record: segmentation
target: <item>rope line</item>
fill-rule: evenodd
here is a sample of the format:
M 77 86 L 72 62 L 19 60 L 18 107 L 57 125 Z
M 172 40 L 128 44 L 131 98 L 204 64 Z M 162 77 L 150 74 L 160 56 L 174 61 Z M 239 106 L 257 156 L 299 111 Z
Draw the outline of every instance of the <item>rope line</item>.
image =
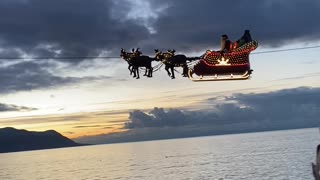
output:
M 158 65 L 151 67 L 153 68 L 153 72 L 159 71 L 164 64 L 162 63 L 161 63 L 157 64 Z M 139 67 L 139 70 L 145 71 L 147 69 L 144 67 Z
M 28 57 L 0 57 L 0 60 L 35 60 L 52 59 L 61 60 L 72 59 L 76 60 L 81 59 L 118 59 L 121 57 L 109 56 L 68 56 L 66 57 Z M 320 45 L 316 45 L 318 46 L 301 47 L 297 48 L 283 49 L 266 51 L 256 52 L 250 53 L 253 54 L 264 54 L 280 52 L 291 51 L 303 50 L 307 49 L 311 49 L 320 48 Z
M 274 53 L 278 52 L 293 51 L 300 50 L 311 49 L 320 48 L 320 46 L 311 46 L 309 47 L 304 47 L 296 48 L 286 49 L 272 50 L 268 51 L 256 52 L 250 53 L 253 54 L 261 54 Z
M 72 56 L 74 57 L 69 56 L 67 57 L 35 57 L 31 58 L 25 57 L 0 57 L 0 60 L 36 60 L 51 59 L 62 60 L 67 59 L 71 59 L 72 61 L 72 59 L 76 60 L 81 59 L 118 59 L 121 57 L 105 56 L 106 57 L 96 56 L 97 57 L 93 56 Z

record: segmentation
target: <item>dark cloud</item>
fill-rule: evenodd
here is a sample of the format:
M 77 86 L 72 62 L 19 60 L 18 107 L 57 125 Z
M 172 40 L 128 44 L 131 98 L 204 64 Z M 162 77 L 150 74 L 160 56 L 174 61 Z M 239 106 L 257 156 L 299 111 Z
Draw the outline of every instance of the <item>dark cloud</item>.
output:
M 76 134 L 73 132 L 62 132 L 65 134 L 70 134 L 68 135 Z
M 108 0 L 93 0 L 89 1 L 67 0 L 1 0 L 0 5 L 1 26 L 0 33 L 1 56 L 19 56 L 24 53 L 36 56 L 52 56 L 56 57 L 69 56 L 92 56 L 99 55 L 104 49 L 118 55 L 120 47 L 134 47 L 139 46 L 147 53 L 151 53 L 152 48 L 175 48 L 179 50 L 200 50 L 218 45 L 220 34 L 227 33 L 234 39 L 240 37 L 244 29 L 251 29 L 252 35 L 264 45 L 277 46 L 295 40 L 306 42 L 320 39 L 320 26 L 315 19 L 320 16 L 320 2 L 316 0 L 301 1 L 297 0 L 289 0 L 277 1 L 273 0 L 251 1 L 247 0 L 235 1 L 223 1 L 201 0 L 195 2 L 191 0 L 177 1 L 165 0 L 161 1 L 145 0 L 145 3 L 150 3 L 154 15 L 149 17 L 143 9 L 145 7 L 134 6 L 133 1 L 125 0 L 116 1 Z M 143 13 L 146 18 L 129 17 L 129 12 L 134 11 L 139 14 Z M 76 62 L 81 60 L 72 59 L 63 61 Z M 154 29 L 156 34 L 150 33 L 150 28 Z
M 20 118 L 16 118 L 12 119 L 9 121 L 5 119 L 4 120 L 0 120 L 0 124 L 4 126 L 8 126 L 9 127 L 14 126 L 18 124 L 39 124 L 37 125 L 44 123 L 58 123 L 75 122 L 79 122 L 83 119 L 87 117 L 86 116 L 78 115 L 70 115 L 72 116 L 50 117 L 42 117 L 28 116 Z
M 38 89 L 42 89 L 52 87 L 59 87 L 64 85 L 68 85 L 82 82 L 87 81 L 92 81 L 102 79 L 110 79 L 110 77 L 85 77 L 81 78 L 77 77 L 63 77 L 55 75 L 49 72 L 48 68 L 52 67 L 51 64 L 31 62 L 23 62 L 3 67 L 0 67 L 0 83 L 1 85 L 0 94 L 5 93 L 11 93 L 19 91 L 28 91 Z
M 76 129 L 87 128 L 98 128 L 103 126 L 101 125 L 92 125 L 88 126 L 77 126 L 71 127 Z
M 272 0 L 252 1 L 248 0 L 234 1 L 229 0 L 225 1 L 200 0 L 196 2 L 192 0 L 179 1 L 163 0 L 160 4 L 168 4 L 168 8 L 155 23 L 154 25 L 157 32 L 154 36 L 159 47 L 164 48 L 176 48 L 180 50 L 192 50 L 196 49 L 200 50 L 209 47 L 218 46 L 220 35 L 225 33 L 229 35 L 231 39 L 235 40 L 241 36 L 244 29 L 250 29 L 254 38 L 258 40 L 261 44 L 271 46 L 279 46 L 294 41 L 306 42 L 315 41 L 319 41 L 320 35 L 320 24 L 315 22 L 316 17 L 320 17 L 320 1 L 316 0 L 301 1 L 299 0 L 286 0 L 280 1 Z M 155 6 L 159 6 L 159 1 Z
M 127 18 L 125 12 L 130 11 L 130 4 L 116 1 L 108 0 L 103 1 L 99 0 L 86 1 L 68 0 L 58 0 L 54 1 L 44 0 L 4 0 L 0 2 L 0 21 L 0 82 L 1 86 L 0 93 L 11 93 L 17 91 L 23 91 L 60 86 L 73 83 L 77 83 L 86 80 L 91 81 L 102 77 L 87 77 L 83 78 L 63 77 L 53 74 L 56 70 L 53 64 L 48 64 L 48 59 L 37 59 L 37 62 L 25 62 L 21 59 L 14 60 L 10 57 L 23 57 L 27 54 L 30 57 L 56 57 L 59 62 L 72 63 L 68 68 L 83 70 L 89 68 L 79 64 L 85 56 L 98 56 L 102 51 L 115 52 L 114 55 L 119 55 L 119 49 L 125 46 L 130 47 L 134 46 L 139 41 L 148 38 L 149 32 L 145 26 Z M 61 57 L 81 57 L 72 59 L 61 59 Z M 95 65 L 92 61 L 89 66 L 94 67 Z M 76 67 L 74 63 L 78 63 Z
M 125 127 L 129 129 L 133 129 L 153 127 L 178 127 L 192 125 L 213 125 L 211 126 L 217 125 L 228 124 L 236 122 L 243 122 L 252 121 L 252 110 L 247 108 L 241 108 L 235 104 L 223 104 L 215 107 L 215 109 L 211 109 L 208 111 L 184 111 L 176 109 L 171 109 L 166 111 L 161 108 L 154 108 L 151 112 L 147 113 L 138 110 L 131 112 L 130 111 L 129 122 L 125 123 Z
M 317 119 L 320 115 L 320 88 L 302 88 L 283 90 L 269 93 L 259 94 L 236 94 L 230 97 L 225 97 L 226 102 L 222 104 L 216 103 L 216 98 L 207 100 L 213 104 L 211 109 L 203 111 L 184 111 L 175 109 L 165 110 L 161 108 L 155 108 L 148 113 L 137 110 L 129 113 L 129 121 L 124 125 L 130 129 L 150 127 L 170 127 L 192 125 L 201 125 L 205 124 L 214 126 L 217 125 L 237 123 L 250 123 L 254 122 L 258 123 L 265 120 L 283 126 L 290 126 L 294 125 L 301 126 L 309 126 L 320 125 Z
M 94 56 L 99 55 L 102 50 L 119 50 L 123 43 L 132 46 L 138 41 L 145 39 L 148 35 L 148 30 L 143 26 L 121 16 L 116 16 L 114 12 L 123 11 L 128 11 L 129 7 L 125 6 L 126 2 L 121 6 L 117 6 L 113 0 L 93 0 L 89 1 L 67 0 L 57 0 L 53 1 L 45 0 L 4 0 L 0 2 L 0 16 L 5 18 L 0 19 L 0 45 L 4 50 L 0 55 L 3 56 L 16 56 L 18 52 L 22 52 L 36 56 L 54 56 L 58 57 L 73 56 Z M 71 60 L 73 62 L 78 60 Z
M 259 94 L 237 94 L 233 97 L 227 99 L 235 100 L 256 112 L 260 118 L 269 119 L 282 120 L 288 123 L 291 121 L 294 123 L 301 123 L 301 125 L 309 120 L 316 122 L 317 119 L 320 115 L 320 88 L 312 88 L 302 87 L 300 88 L 284 90 L 271 93 Z
M 79 140 L 92 141 L 100 143 L 112 142 L 135 141 L 198 136 L 234 133 L 238 133 L 260 131 L 299 128 L 303 128 L 320 127 L 320 122 L 318 119 L 320 116 L 320 88 L 313 88 L 301 87 L 303 88 L 290 89 L 258 94 L 236 94 L 230 97 L 224 97 L 225 103 L 217 103 L 217 98 L 213 98 L 206 100 L 212 104 L 211 108 L 195 111 L 186 111 L 175 109 L 165 110 L 161 108 L 155 108 L 148 113 L 137 110 L 130 113 L 128 122 L 124 126 L 130 131 L 123 133 L 118 133 L 110 135 L 103 135 L 95 137 L 88 137 Z
M 130 129 L 133 128 L 154 127 L 172 126 L 176 126 L 185 125 L 185 120 L 186 118 L 184 113 L 179 110 L 171 109 L 167 111 L 166 111 L 162 108 L 155 108 L 148 114 L 147 114 L 141 111 L 137 110 L 129 113 L 129 116 L 130 122 L 126 123 L 126 127 Z
M 0 103 L 0 112 L 4 112 L 17 111 L 33 111 L 38 109 L 35 108 L 28 107 L 22 106 L 20 106 L 8 104 L 4 104 Z

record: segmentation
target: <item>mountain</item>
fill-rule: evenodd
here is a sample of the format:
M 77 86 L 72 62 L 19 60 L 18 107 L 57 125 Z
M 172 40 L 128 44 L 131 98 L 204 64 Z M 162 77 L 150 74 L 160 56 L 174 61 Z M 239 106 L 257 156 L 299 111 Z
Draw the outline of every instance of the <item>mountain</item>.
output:
M 44 132 L 36 132 L 24 130 L 18 130 L 13 128 L 7 127 L 9 128 L 0 128 L 0 153 L 11 152 L 23 151 L 34 150 L 47 149 L 56 148 L 69 147 L 80 146 L 81 144 L 76 143 L 69 139 L 63 136 L 57 132 L 53 130 L 49 130 Z

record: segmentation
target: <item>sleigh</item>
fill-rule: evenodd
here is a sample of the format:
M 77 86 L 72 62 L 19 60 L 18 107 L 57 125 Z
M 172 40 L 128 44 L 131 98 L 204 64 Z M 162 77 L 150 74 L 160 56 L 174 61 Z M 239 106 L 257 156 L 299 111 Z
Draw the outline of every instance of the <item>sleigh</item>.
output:
M 256 41 L 252 41 L 247 43 L 240 47 L 234 49 L 230 52 L 226 53 L 222 53 L 218 51 L 208 51 L 200 61 L 192 68 L 188 69 L 188 77 L 193 81 L 215 81 L 238 80 L 244 80 L 249 79 L 251 74 L 253 70 L 251 70 L 250 66 L 249 57 L 250 53 L 258 47 L 258 43 Z

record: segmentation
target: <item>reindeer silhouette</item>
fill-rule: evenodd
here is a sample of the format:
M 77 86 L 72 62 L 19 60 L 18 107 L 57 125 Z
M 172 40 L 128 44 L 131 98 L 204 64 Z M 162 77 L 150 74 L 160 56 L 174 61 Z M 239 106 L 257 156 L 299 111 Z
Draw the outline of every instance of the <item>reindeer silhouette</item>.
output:
M 155 60 L 158 61 L 163 61 L 161 62 L 165 64 L 165 69 L 170 77 L 173 79 L 175 79 L 174 68 L 177 67 L 182 67 L 183 69 L 183 74 L 182 72 L 183 77 L 187 77 L 188 68 L 187 64 L 187 60 L 191 60 L 191 58 L 188 58 L 184 55 L 175 55 L 175 50 L 169 50 L 165 53 L 162 52 L 157 49 L 155 49 Z M 170 68 L 171 72 L 169 70 Z
M 131 60 L 134 56 L 137 56 L 137 54 L 133 52 L 131 53 L 126 52 L 126 50 L 122 48 L 121 47 L 120 56 L 120 57 L 124 59 L 128 64 L 128 70 L 130 71 L 130 75 L 134 74 L 133 73 L 133 68 Z M 131 50 L 134 51 L 134 49 Z M 135 75 L 134 77 L 136 77 Z
M 134 76 L 132 76 L 137 78 L 135 79 L 139 79 L 140 78 L 139 73 L 139 68 L 141 67 L 145 67 L 146 69 L 144 76 L 151 77 L 152 77 L 153 67 L 152 69 L 152 64 L 153 58 L 148 57 L 150 56 L 141 55 L 142 53 L 138 47 L 135 51 L 133 48 L 131 53 L 126 52 L 122 47 L 120 54 L 120 58 L 121 57 L 128 62 L 129 65 L 128 68 L 130 72 L 130 74 L 134 73 Z

